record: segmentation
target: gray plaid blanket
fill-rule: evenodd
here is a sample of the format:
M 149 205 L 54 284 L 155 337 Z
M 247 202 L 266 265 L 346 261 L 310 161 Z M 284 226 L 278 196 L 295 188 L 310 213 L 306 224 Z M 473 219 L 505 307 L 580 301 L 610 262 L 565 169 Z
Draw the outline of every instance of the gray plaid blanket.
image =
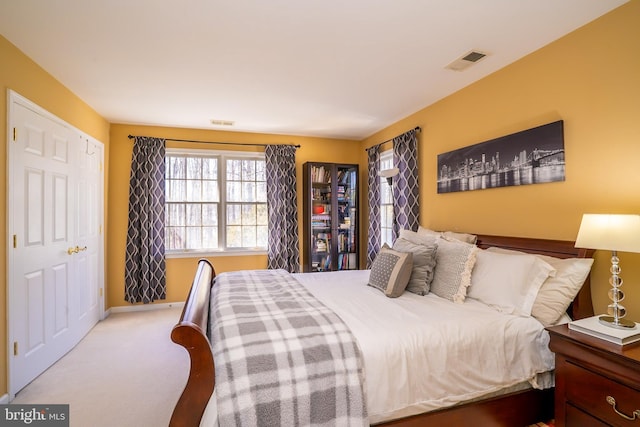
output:
M 211 299 L 210 332 L 216 372 L 216 393 L 219 426 L 360 426 L 367 425 L 363 364 L 357 343 L 347 326 L 334 312 L 319 301 L 285 270 L 248 270 L 221 274 L 216 277 Z

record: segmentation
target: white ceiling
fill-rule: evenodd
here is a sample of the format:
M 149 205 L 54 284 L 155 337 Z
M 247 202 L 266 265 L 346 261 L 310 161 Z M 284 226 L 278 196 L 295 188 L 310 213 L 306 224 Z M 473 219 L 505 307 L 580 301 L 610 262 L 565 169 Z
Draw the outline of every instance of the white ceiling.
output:
M 522 57 L 623 4 L 624 0 L 219 0 L 0 0 L 0 33 L 102 115 L 109 122 L 341 138 L 360 140 Z M 471 50 L 485 51 L 490 55 L 466 70 L 458 73 L 443 67 Z M 211 119 L 234 121 L 234 127 L 212 126 Z

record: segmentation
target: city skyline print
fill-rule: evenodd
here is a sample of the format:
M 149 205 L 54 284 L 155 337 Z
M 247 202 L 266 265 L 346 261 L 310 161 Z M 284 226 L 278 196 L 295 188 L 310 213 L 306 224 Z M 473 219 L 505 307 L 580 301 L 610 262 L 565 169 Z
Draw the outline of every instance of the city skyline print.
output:
M 438 168 L 437 193 L 445 193 L 554 182 L 565 180 L 565 159 L 563 121 L 561 120 L 437 155 Z

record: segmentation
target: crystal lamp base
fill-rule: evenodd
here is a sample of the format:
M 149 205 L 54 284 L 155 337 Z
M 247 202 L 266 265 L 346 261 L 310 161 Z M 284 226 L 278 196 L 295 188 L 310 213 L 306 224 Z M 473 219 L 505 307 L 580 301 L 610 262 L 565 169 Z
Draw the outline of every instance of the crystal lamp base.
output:
M 611 316 L 599 316 L 599 322 L 607 326 L 626 330 L 635 328 L 637 325 L 633 322 L 625 319 L 619 318 L 617 319 L 617 323 L 615 318 Z

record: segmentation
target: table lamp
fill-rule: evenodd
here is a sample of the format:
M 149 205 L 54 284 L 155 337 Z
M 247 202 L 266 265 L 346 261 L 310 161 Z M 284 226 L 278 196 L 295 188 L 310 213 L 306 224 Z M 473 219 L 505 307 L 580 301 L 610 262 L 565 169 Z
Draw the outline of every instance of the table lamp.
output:
M 611 276 L 609 281 L 612 287 L 608 294 L 612 302 L 608 305 L 607 316 L 599 316 L 599 322 L 610 327 L 621 329 L 627 329 L 636 328 L 635 323 L 622 318 L 626 315 L 626 308 L 619 303 L 624 299 L 624 292 L 620 289 L 623 284 L 620 274 L 622 270 L 619 265 L 618 251 L 640 253 L 640 215 L 630 214 L 584 214 L 582 219 L 575 246 L 581 248 L 608 250 L 612 251 L 610 272 Z
M 399 174 L 399 169 L 397 168 L 393 168 L 389 169 L 383 170 L 379 172 L 379 176 L 386 178 L 387 182 L 389 186 L 392 186 L 393 178 Z

